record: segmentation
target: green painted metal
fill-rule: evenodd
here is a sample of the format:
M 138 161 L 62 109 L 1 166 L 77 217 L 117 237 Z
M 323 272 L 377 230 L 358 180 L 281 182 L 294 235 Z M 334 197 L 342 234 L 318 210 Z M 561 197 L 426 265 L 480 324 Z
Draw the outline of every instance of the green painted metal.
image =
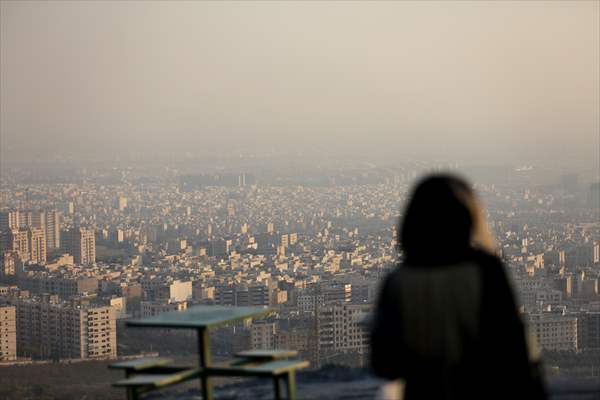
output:
M 273 380 L 274 386 L 274 390 L 275 400 L 281 400 L 280 381 L 280 377 L 274 377 Z
M 174 328 L 212 328 L 227 325 L 235 322 L 242 321 L 249 318 L 265 316 L 274 312 L 272 309 L 263 307 L 238 307 L 216 306 L 195 306 L 183 311 L 175 311 L 139 320 L 128 321 L 127 325 L 133 327 L 151 327 Z
M 189 366 L 173 365 L 166 365 L 162 366 L 158 366 L 145 369 L 141 371 L 130 371 L 130 375 L 141 374 L 171 374 L 188 370 L 193 367 Z
M 306 368 L 310 365 L 308 361 L 294 360 L 278 360 L 264 363 L 247 365 L 239 365 L 230 366 L 226 365 L 207 367 L 205 373 L 209 375 L 217 376 L 264 377 L 272 377 L 285 374 L 290 371 L 300 369 Z
M 253 318 L 264 316 L 273 313 L 271 308 L 259 307 L 194 306 L 185 311 L 167 313 L 140 320 L 128 321 L 126 325 L 134 327 L 179 328 L 197 329 L 198 335 L 198 344 L 199 362 L 198 368 L 188 369 L 168 365 L 173 361 L 169 359 L 151 359 L 135 360 L 114 364 L 110 368 L 125 369 L 125 374 L 143 372 L 127 379 L 117 382 L 113 386 L 126 387 L 128 398 L 137 399 L 139 394 L 194 378 L 200 378 L 203 400 L 213 400 L 212 376 L 261 377 L 270 377 L 274 379 L 276 399 L 281 399 L 280 381 L 285 379 L 288 399 L 295 400 L 296 394 L 295 371 L 310 366 L 307 361 L 285 359 L 297 356 L 297 350 L 251 350 L 238 353 L 237 358 L 225 364 L 213 365 L 211 359 L 209 329 Z
M 235 354 L 236 357 L 239 357 L 255 359 L 261 359 L 276 360 L 294 357 L 298 355 L 298 352 L 294 350 L 245 350 L 247 351 L 242 351 Z
M 148 388 L 159 388 L 192 379 L 202 375 L 202 370 L 195 368 L 194 368 L 170 374 L 137 374 L 129 378 L 121 380 L 112 385 L 116 387 L 139 388 L 141 387 Z
M 253 367 L 249 367 L 253 372 L 262 373 L 269 373 L 272 375 L 277 375 L 285 373 L 289 371 L 306 368 L 310 365 L 308 361 L 296 360 L 278 360 L 270 362 L 261 364 Z
M 127 394 L 127 400 L 137 400 L 139 399 L 139 395 L 137 389 L 132 387 L 128 387 L 126 392 Z
M 295 370 L 293 370 L 288 372 L 286 379 L 287 387 L 287 400 L 296 400 L 296 383 Z
M 148 369 L 132 377 L 117 382 L 112 386 L 128 388 L 128 398 L 138 399 L 139 394 L 200 377 L 203 400 L 213 400 L 213 390 L 211 378 L 219 376 L 256 377 L 269 377 L 273 379 L 276 399 L 281 399 L 281 380 L 285 380 L 287 398 L 293 400 L 296 396 L 296 385 L 295 374 L 296 370 L 308 367 L 309 361 L 293 360 L 275 360 L 267 362 L 254 360 L 245 358 L 246 364 L 239 365 L 223 364 L 216 366 L 201 368 L 190 368 L 171 366 L 159 366 Z M 210 362 L 210 352 L 203 352 L 200 358 L 200 363 Z M 201 332 L 199 344 L 203 349 L 207 338 Z M 208 331 L 204 328 L 203 333 Z
M 208 332 L 208 328 L 205 327 L 198 329 L 199 353 L 199 366 L 203 369 L 208 368 L 211 364 L 210 341 L 209 333 Z M 204 400 L 213 400 L 213 391 L 212 382 L 210 378 L 210 374 L 204 373 L 201 377 L 201 388 Z
M 116 363 L 109 365 L 109 369 L 122 369 L 134 371 L 139 371 L 154 367 L 167 365 L 172 363 L 175 360 L 167 358 L 144 358 L 138 359 L 125 361 Z

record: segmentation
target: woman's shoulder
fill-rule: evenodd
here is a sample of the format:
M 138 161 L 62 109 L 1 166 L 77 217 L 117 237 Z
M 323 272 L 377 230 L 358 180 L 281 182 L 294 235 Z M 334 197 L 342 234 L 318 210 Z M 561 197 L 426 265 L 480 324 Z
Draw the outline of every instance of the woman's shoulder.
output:
M 496 255 L 480 249 L 471 248 L 458 255 L 453 256 L 436 263 L 417 264 L 415 263 L 401 263 L 389 273 L 385 280 L 384 285 L 387 286 L 397 287 L 399 283 L 406 275 L 411 276 L 416 274 L 418 276 L 422 275 L 433 276 L 453 274 L 460 272 L 471 274 L 476 271 L 484 280 L 501 278 L 506 275 L 503 261 Z
M 496 286 L 505 284 L 508 280 L 508 275 L 503 261 L 497 255 L 484 251 L 474 249 L 472 255 L 475 262 L 478 266 L 481 272 L 481 275 L 485 285 L 489 286 L 490 285 L 496 287 Z
M 494 267 L 502 266 L 503 264 L 502 260 L 496 255 L 489 252 L 478 249 L 472 249 L 470 252 L 470 258 L 477 263 L 483 266 L 496 266 Z
M 401 278 L 402 269 L 403 265 L 401 264 L 395 264 L 391 269 L 385 276 L 382 282 L 382 285 L 384 288 L 394 284 L 394 282 L 398 282 Z

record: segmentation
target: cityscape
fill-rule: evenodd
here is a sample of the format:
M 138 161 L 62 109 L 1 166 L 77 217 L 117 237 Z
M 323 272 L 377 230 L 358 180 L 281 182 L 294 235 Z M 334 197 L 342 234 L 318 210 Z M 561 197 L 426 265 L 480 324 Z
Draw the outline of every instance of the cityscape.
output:
M 171 167 L 151 177 L 139 175 L 142 167 L 108 171 L 91 171 L 69 183 L 20 184 L 18 175 L 4 175 L 0 195 L 3 208 L 0 214 L 2 267 L 0 273 L 2 365 L 52 362 L 106 360 L 138 356 L 149 351 L 148 342 L 161 354 L 184 356 L 195 349 L 184 346 L 183 333 L 169 333 L 169 343 L 160 342 L 160 332 L 141 338 L 133 328 L 126 328 L 123 322 L 201 305 L 262 306 L 276 310 L 272 315 L 222 329 L 212 352 L 222 359 L 244 349 L 295 349 L 317 369 L 326 365 L 368 367 L 369 331 L 366 321 L 373 310 L 381 280 L 398 260 L 397 227 L 403 204 L 414 180 L 428 172 L 457 168 L 456 164 L 406 164 L 401 166 L 358 168 L 349 173 L 335 169 L 319 174 L 329 181 L 312 185 L 264 184 L 260 176 L 250 172 L 180 175 Z M 474 186 L 487 208 L 489 224 L 511 276 L 520 311 L 546 362 L 546 372 L 557 376 L 598 377 L 600 346 L 600 184 L 580 181 L 577 174 L 565 175 L 547 185 L 532 184 L 534 169 L 506 168 L 480 175 Z
M 145 399 L 262 400 L 399 400 L 415 398 L 544 398 L 559 400 L 598 398 L 600 391 L 600 0 L 546 1 L 138 1 L 0 0 L 0 399 L 81 400 Z

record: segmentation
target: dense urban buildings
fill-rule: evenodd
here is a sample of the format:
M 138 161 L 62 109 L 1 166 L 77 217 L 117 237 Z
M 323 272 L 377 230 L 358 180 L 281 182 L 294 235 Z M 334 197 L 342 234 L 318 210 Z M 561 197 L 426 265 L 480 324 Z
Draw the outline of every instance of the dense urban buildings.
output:
M 86 176 L 83 183 L 58 184 L 54 183 L 24 184 L 15 179 L 5 181 L 0 196 L 0 308 L 9 318 L 1 321 L 2 361 L 117 358 L 118 338 L 128 339 L 121 320 L 182 311 L 199 304 L 272 307 L 273 315 L 220 331 L 220 356 L 245 348 L 264 349 L 295 348 L 316 367 L 328 364 L 365 365 L 369 350 L 368 321 L 377 297 L 379 282 L 397 260 L 397 225 L 402 205 L 415 178 L 425 172 L 422 168 L 369 168 L 356 173 L 332 171 L 326 179 L 299 176 L 260 180 L 257 174 L 240 173 L 173 176 L 173 170 L 153 178 L 139 177 L 130 169 L 108 179 L 102 174 Z M 585 354 L 600 350 L 600 225 L 598 204 L 590 204 L 589 192 L 595 187 L 571 176 L 559 179 L 556 184 L 534 185 L 522 171 L 514 169 L 509 179 L 484 177 L 473 180 L 487 208 L 489 224 L 497 239 L 498 253 L 507 265 L 523 317 L 543 354 Z M 454 168 L 445 164 L 430 169 Z

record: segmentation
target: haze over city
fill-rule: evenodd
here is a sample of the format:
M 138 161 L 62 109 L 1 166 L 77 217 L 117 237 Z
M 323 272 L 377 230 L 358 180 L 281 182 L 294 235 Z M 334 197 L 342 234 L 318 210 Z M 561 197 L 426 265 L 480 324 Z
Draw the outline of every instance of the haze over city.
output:
M 600 393 L 600 1 L 0 1 L 0 399 L 135 399 L 139 398 L 261 400 L 276 398 L 318 400 L 429 398 L 590 399 Z
M 600 6 L 597 1 L 569 2 L 279 2 L 23 2 L 1 2 L 0 69 L 0 155 L 3 163 L 18 161 L 100 160 L 131 156 L 261 154 L 272 152 L 300 152 L 307 160 L 318 153 L 332 158 L 349 156 L 367 160 L 426 159 L 444 158 L 450 161 L 550 165 L 561 168 L 594 171 L 599 164 L 600 55 Z

